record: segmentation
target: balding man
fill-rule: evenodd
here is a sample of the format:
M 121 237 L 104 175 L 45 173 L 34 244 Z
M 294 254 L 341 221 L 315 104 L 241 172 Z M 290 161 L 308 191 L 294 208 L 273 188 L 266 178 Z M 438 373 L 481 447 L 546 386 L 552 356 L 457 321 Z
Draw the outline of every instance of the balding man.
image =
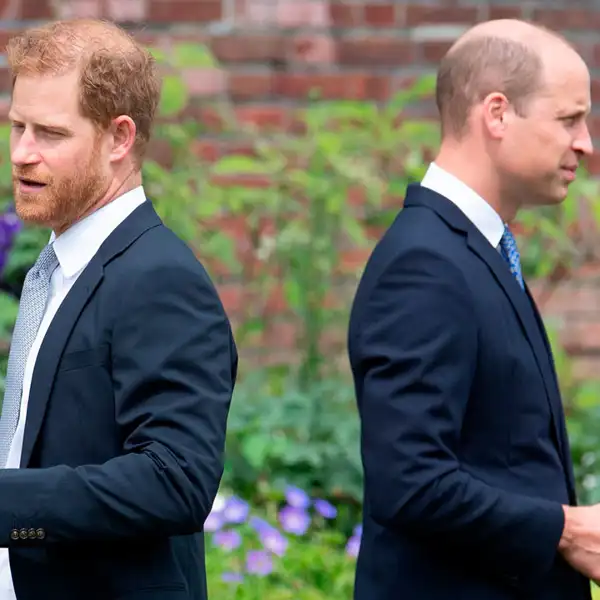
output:
M 216 495 L 222 472 L 226 422 L 236 375 L 237 355 L 228 320 L 209 277 L 188 247 L 163 225 L 145 194 L 140 170 L 161 88 L 151 56 L 119 27 L 95 20 L 55 22 L 20 34 L 9 41 L 8 58 L 13 77 L 10 142 L 17 213 L 23 220 L 53 229 L 51 239 L 25 280 L 18 318 L 12 340 L 0 426 L 0 542 L 0 600 L 205 600 L 207 596 L 202 528 Z
M 356 293 L 349 329 L 349 350 L 362 426 L 362 453 L 365 476 L 364 528 L 356 575 L 355 600 L 590 600 L 590 579 L 600 577 L 600 507 L 575 508 L 575 486 L 562 406 L 550 347 L 538 312 L 522 275 L 517 247 L 509 225 L 522 205 L 554 205 L 564 201 L 581 158 L 593 150 L 585 120 L 590 110 L 590 78 L 584 62 L 566 42 L 553 33 L 520 21 L 496 21 L 478 25 L 457 41 L 440 64 L 436 96 L 443 130 L 441 149 L 421 184 L 408 187 L 403 209 L 373 252 Z

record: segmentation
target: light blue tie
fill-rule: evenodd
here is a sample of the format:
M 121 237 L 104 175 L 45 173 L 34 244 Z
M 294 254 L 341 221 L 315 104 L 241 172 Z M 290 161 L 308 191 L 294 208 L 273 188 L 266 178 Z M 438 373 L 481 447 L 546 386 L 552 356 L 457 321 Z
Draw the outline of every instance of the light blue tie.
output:
M 50 243 L 44 248 L 35 264 L 26 275 L 21 296 L 19 310 L 11 341 L 5 385 L 5 391 L 0 420 L 0 469 L 5 467 L 11 444 L 19 419 L 23 382 L 25 367 L 31 347 L 36 337 L 45 309 L 49 294 L 51 274 L 58 265 L 58 261 L 53 247 Z
M 524 283 L 521 270 L 520 256 L 515 239 L 507 224 L 505 226 L 505 230 L 500 242 L 500 247 L 502 255 L 508 263 L 511 272 L 514 276 L 522 289 L 524 289 Z

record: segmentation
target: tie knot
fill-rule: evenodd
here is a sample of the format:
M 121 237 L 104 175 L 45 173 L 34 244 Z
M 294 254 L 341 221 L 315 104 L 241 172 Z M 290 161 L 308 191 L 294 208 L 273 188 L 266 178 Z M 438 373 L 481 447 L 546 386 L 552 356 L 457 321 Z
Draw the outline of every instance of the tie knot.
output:
M 509 248 L 516 248 L 517 244 L 515 238 L 508 225 L 505 225 L 503 234 L 501 240 L 501 245 L 508 249 Z

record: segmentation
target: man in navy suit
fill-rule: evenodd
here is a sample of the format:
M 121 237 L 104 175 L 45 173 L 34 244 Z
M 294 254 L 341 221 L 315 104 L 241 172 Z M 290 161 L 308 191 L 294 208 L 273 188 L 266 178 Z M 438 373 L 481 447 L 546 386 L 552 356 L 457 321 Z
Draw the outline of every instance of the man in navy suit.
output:
M 600 578 L 600 506 L 576 507 L 575 488 L 560 393 L 544 327 L 521 272 L 518 250 L 509 225 L 522 205 L 554 205 L 564 200 L 580 159 L 593 151 L 586 121 L 590 108 L 590 77 L 584 62 L 562 38 L 529 23 L 505 20 L 479 24 L 460 38 L 440 63 L 437 85 L 437 101 L 442 123 L 442 147 L 421 184 L 408 187 L 403 208 L 370 257 L 352 308 L 348 342 L 362 427 L 362 453 L 365 476 L 363 539 L 357 563 L 355 600 L 590 600 L 590 579 Z
M 207 598 L 202 529 L 213 503 L 222 474 L 226 423 L 237 370 L 237 354 L 229 323 L 210 278 L 189 248 L 164 226 L 145 195 L 140 170 L 161 88 L 151 56 L 120 28 L 90 19 L 52 23 L 11 39 L 7 54 L 13 77 L 10 141 L 16 208 L 22 220 L 52 228 L 52 238 L 24 282 L 18 318 L 12 338 L 0 430 L 0 600 L 203 600 Z

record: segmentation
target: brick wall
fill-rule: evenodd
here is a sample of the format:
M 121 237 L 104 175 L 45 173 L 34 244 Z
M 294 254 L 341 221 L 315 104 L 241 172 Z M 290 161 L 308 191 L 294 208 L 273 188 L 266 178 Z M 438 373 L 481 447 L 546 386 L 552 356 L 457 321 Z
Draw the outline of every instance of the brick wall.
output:
M 200 77 L 190 77 L 198 96 L 227 96 L 233 99 L 246 119 L 259 122 L 283 122 L 291 107 L 303 100 L 313 87 L 320 87 L 325 98 L 385 99 L 417 73 L 435 69 L 436 63 L 453 39 L 472 23 L 490 18 L 526 17 L 564 31 L 576 45 L 598 78 L 593 85 L 594 101 L 600 96 L 600 0 L 541 0 L 484 2 L 480 0 L 422 0 L 415 2 L 358 0 L 0 0 L 0 44 L 4 44 L 13 31 L 40 20 L 79 15 L 105 17 L 134 26 L 142 39 L 155 42 L 175 37 L 207 42 L 224 66 L 223 71 Z M 600 373 L 600 269 L 593 265 L 582 269 L 571 283 L 560 285 L 542 305 L 546 318 L 559 326 L 568 349 L 577 359 L 578 374 L 596 376 Z M 592 114 L 590 123 L 594 136 L 600 139 L 600 116 Z M 0 92 L 7 89 L 7 75 L 0 56 Z M 594 173 L 600 174 L 600 159 L 593 157 L 589 166 Z M 226 302 L 233 311 L 231 287 L 227 286 Z M 6 108 L 6 93 L 0 96 L 0 112 Z

